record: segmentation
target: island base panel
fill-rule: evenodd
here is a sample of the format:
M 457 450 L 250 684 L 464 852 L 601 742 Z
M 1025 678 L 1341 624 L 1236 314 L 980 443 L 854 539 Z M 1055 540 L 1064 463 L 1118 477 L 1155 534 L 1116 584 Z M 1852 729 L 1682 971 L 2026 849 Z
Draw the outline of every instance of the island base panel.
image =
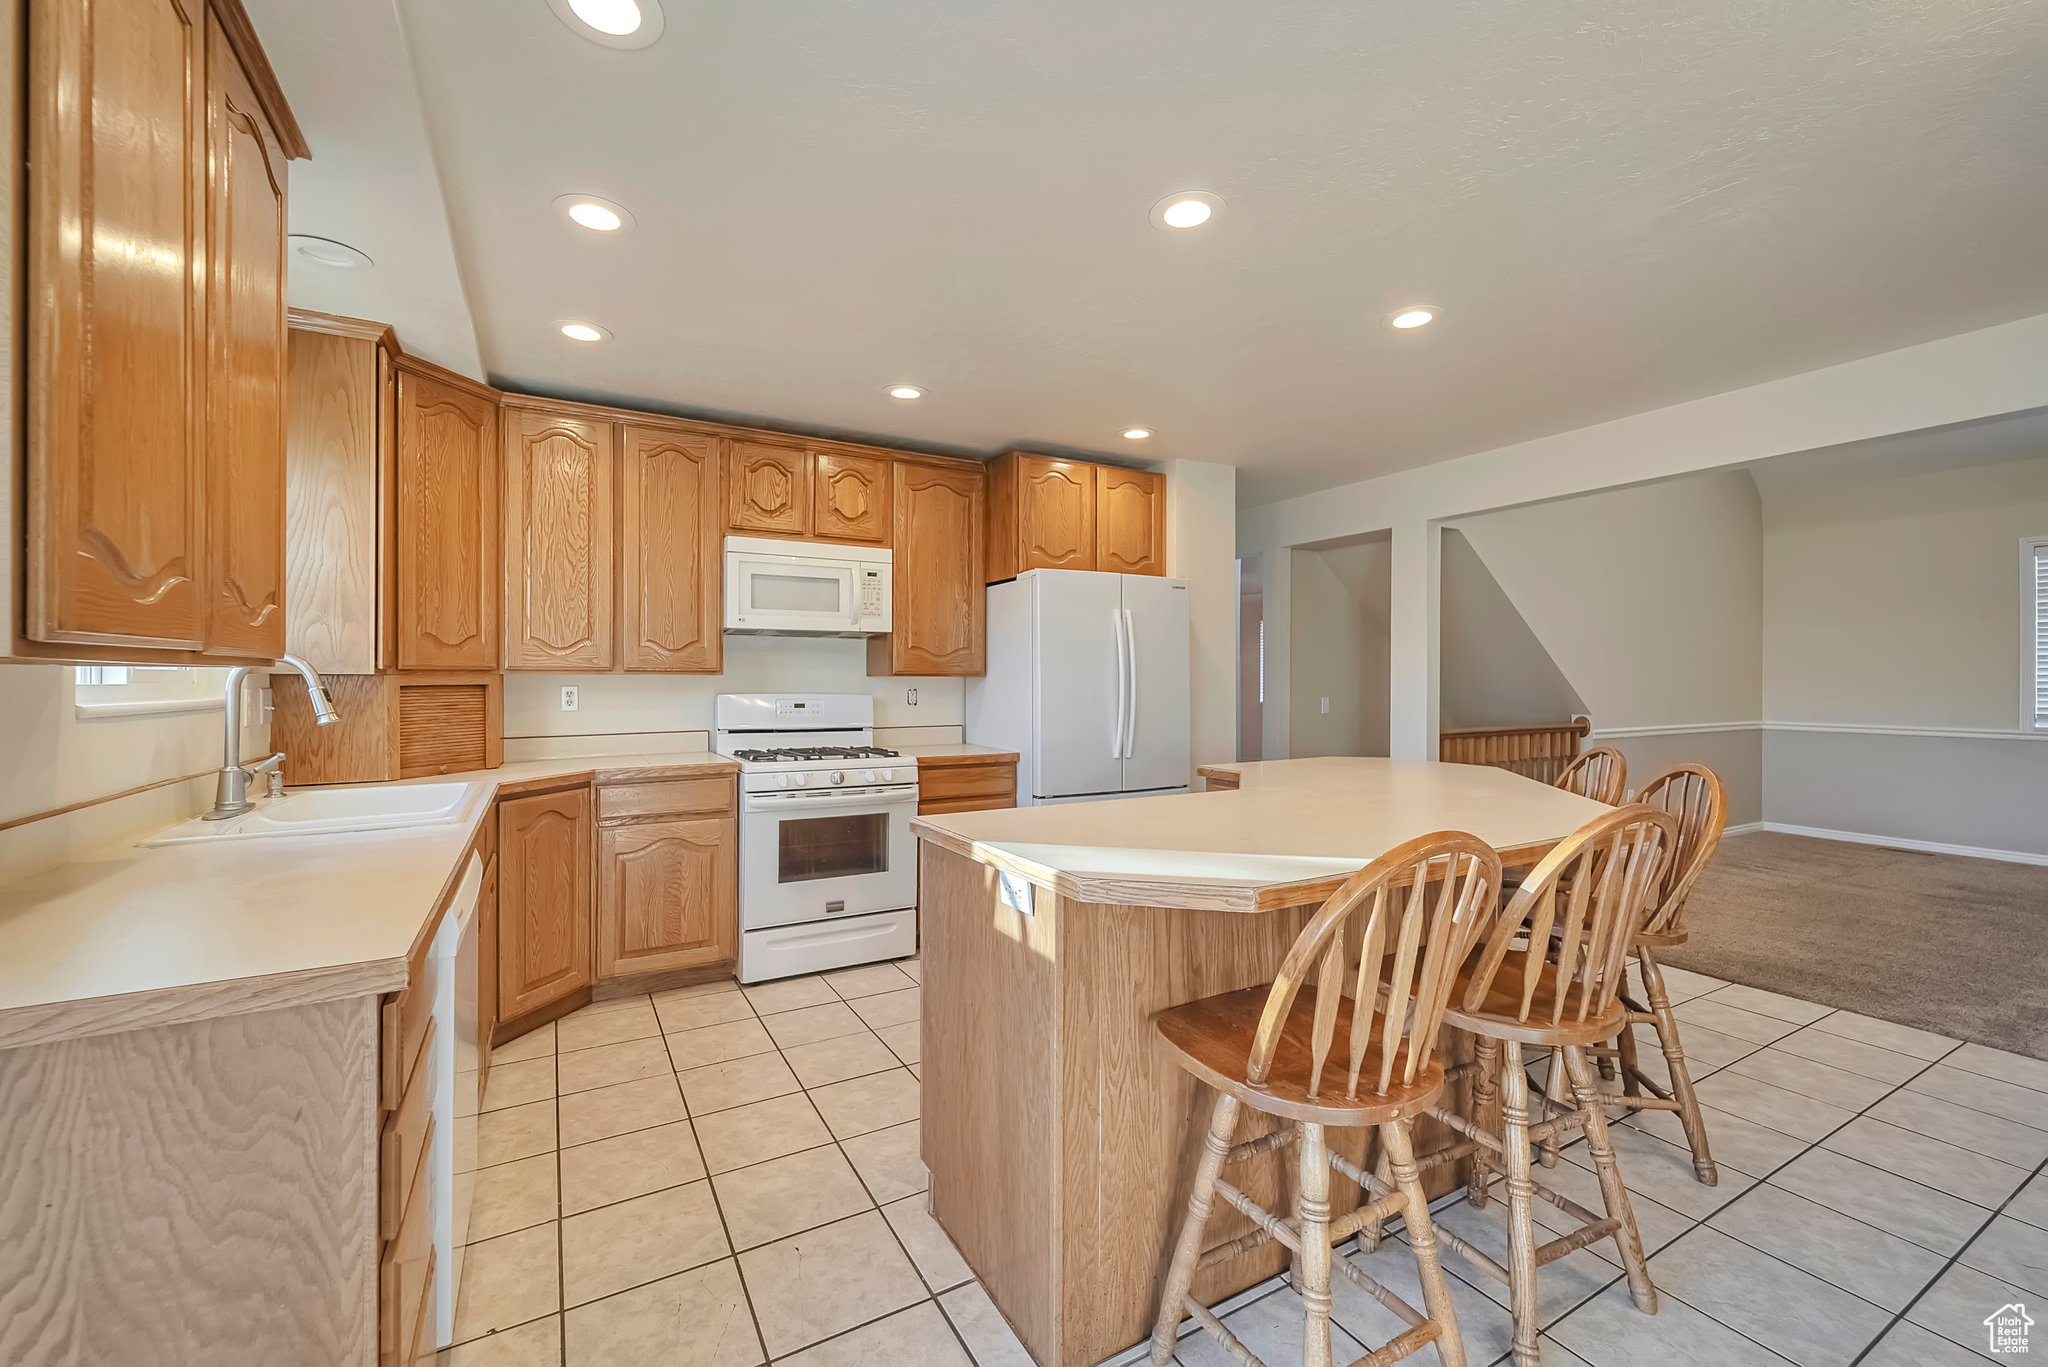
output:
M 1034 916 L 1003 905 L 994 869 L 928 842 L 922 844 L 920 896 L 924 940 L 923 1139 L 934 1212 L 1040 1367 L 1085 1367 L 1146 1339 L 1215 1094 L 1178 1067 L 1150 1021 L 1156 1011 L 1207 995 L 1269 982 L 1315 907 L 1248 915 L 1075 902 L 1036 889 Z M 1193 1294 L 1210 1305 L 1286 1268 L 1286 1250 L 1271 1244 L 1199 1274 Z M 1269 1210 L 1292 1209 L 1294 1152 L 1284 1149 L 1231 1168 L 1231 1180 Z M 1212 1246 L 1251 1228 L 1248 1220 L 1219 1202 L 1206 1239 Z M 1371 1155 L 1369 1131 L 1332 1132 L 1332 1146 L 1360 1163 Z M 1247 1111 L 1238 1142 L 1263 1132 L 1271 1122 Z M 1463 1180 L 1451 1168 L 1434 1172 L 1433 1195 Z M 1358 1190 L 1339 1177 L 1331 1193 L 1339 1210 Z M 1441 1141 L 1432 1121 L 1418 1125 L 1418 1148 Z

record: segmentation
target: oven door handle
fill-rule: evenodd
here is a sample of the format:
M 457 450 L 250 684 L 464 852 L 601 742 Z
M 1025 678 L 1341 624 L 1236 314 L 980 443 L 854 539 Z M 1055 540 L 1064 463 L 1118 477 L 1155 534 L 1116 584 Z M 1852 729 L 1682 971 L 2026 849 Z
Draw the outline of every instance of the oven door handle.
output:
M 917 797 L 916 789 L 906 789 L 899 792 L 877 793 L 873 792 L 812 795 L 808 794 L 776 795 L 748 795 L 743 809 L 750 812 L 772 812 L 799 813 L 813 810 L 857 806 L 886 806 L 915 805 Z

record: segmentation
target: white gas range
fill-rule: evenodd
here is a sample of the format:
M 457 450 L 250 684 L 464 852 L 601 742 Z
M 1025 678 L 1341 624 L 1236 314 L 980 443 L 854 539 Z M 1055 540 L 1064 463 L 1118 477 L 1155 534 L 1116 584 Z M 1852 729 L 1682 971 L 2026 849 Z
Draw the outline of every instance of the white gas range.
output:
M 714 749 L 741 765 L 739 980 L 749 983 L 909 956 L 917 947 L 915 844 L 908 825 L 917 808 L 917 765 L 873 744 L 873 699 L 866 695 L 828 694 L 719 695 L 714 702 Z

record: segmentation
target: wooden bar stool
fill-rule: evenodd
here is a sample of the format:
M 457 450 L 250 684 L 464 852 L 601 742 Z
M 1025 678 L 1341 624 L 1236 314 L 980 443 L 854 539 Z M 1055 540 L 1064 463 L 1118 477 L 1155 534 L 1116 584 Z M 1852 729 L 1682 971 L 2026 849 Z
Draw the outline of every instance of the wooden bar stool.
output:
M 1610 1048 L 1592 1050 L 1602 1061 L 1617 1060 L 1624 1093 L 1609 1100 L 1636 1110 L 1676 1111 L 1691 1151 L 1698 1181 L 1716 1186 L 1719 1172 L 1711 1156 L 1704 1120 L 1684 1053 L 1677 1022 L 1655 953 L 1685 943 L 1690 934 L 1682 918 L 1689 894 L 1721 840 L 1726 825 L 1727 801 L 1725 786 L 1712 770 L 1696 763 L 1676 767 L 1651 780 L 1636 798 L 1671 815 L 1677 824 L 1673 848 L 1633 947 L 1648 1004 L 1624 996 L 1628 1019 Z M 1671 1081 L 1668 1090 L 1639 1066 L 1633 1029 L 1642 1023 L 1654 1027 Z M 1555 1062 L 1545 1091 L 1554 1100 L 1561 1096 L 1561 1076 Z M 1553 1166 L 1557 1157 L 1555 1141 L 1545 1144 L 1543 1162 Z
M 1636 803 L 1596 818 L 1555 847 L 1535 868 L 1496 919 L 1483 947 L 1459 975 L 1443 1023 L 1476 1036 L 1470 1117 L 1432 1106 L 1431 1114 L 1466 1138 L 1433 1160 L 1470 1156 L 1469 1202 L 1482 1208 L 1503 1165 L 1509 1210 L 1511 1264 L 1507 1267 L 1447 1230 L 1437 1235 L 1477 1267 L 1507 1284 L 1513 1313 L 1513 1354 L 1517 1367 L 1540 1367 L 1536 1278 L 1539 1267 L 1605 1238 L 1613 1238 L 1636 1306 L 1655 1314 L 1658 1303 L 1585 1050 L 1620 1033 L 1628 1011 L 1619 998 L 1629 955 L 1676 835 L 1676 820 L 1656 807 Z M 1584 1128 L 1606 1213 L 1596 1213 L 1535 1181 L 1533 1144 Z M 1524 1048 L 1553 1049 L 1571 1082 L 1573 1105 L 1544 1105 L 1545 1117 L 1533 1122 Z M 1577 1231 L 1537 1244 L 1532 1201 L 1539 1197 L 1580 1221 Z M 1376 1246 L 1380 1231 L 1376 1219 L 1362 1232 L 1361 1243 Z
M 1150 1357 L 1163 1367 L 1172 1357 L 1181 1320 L 1190 1315 L 1247 1367 L 1265 1366 L 1208 1308 L 1188 1294 L 1196 1271 L 1276 1240 L 1295 1254 L 1297 1288 L 1306 1310 L 1304 1367 L 1331 1367 L 1332 1249 L 1370 1220 L 1398 1214 L 1406 1218 L 1425 1302 L 1421 1311 L 1345 1260 L 1334 1267 L 1410 1325 L 1355 1367 L 1385 1367 L 1434 1342 L 1443 1367 L 1464 1367 L 1466 1361 L 1413 1153 L 1411 1122 L 1444 1087 L 1444 1068 L 1432 1058 L 1454 976 L 1490 922 L 1501 870 L 1496 852 L 1472 835 L 1438 832 L 1395 847 L 1350 878 L 1302 929 L 1272 984 L 1209 997 L 1159 1013 L 1156 1024 L 1179 1064 L 1218 1092 L 1162 1295 Z M 1262 1208 L 1221 1175 L 1227 1165 L 1292 1144 L 1298 1147 L 1298 1193 L 1294 1218 L 1282 1219 Z M 1327 1147 L 1327 1128 L 1377 1126 L 1386 1178 L 1365 1173 Z M 1204 1248 L 1204 1232 L 1217 1195 L 1248 1217 L 1257 1228 L 1213 1248 Z M 1333 1169 L 1361 1185 L 1369 1202 L 1342 1219 L 1331 1220 L 1330 1175 Z M 1242 1106 L 1291 1123 L 1260 1138 L 1233 1144 Z M 1334 1042 L 1341 1040 L 1340 1059 L 1325 1077 Z
M 1621 805 L 1626 795 L 1626 759 L 1618 750 L 1606 747 L 1595 747 L 1577 756 L 1558 777 L 1553 786 L 1613 806 Z

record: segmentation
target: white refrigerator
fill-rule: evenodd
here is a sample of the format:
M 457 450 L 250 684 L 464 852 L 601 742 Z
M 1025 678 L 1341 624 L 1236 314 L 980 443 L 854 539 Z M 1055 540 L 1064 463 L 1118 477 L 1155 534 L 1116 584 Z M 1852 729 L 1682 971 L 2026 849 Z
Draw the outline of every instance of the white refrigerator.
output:
M 970 743 L 1017 751 L 1019 806 L 1186 792 L 1190 781 L 1190 647 L 1188 593 L 1186 582 L 1150 576 L 1063 570 L 1033 570 L 988 588 L 987 674 L 968 680 L 965 697 L 965 739 Z

